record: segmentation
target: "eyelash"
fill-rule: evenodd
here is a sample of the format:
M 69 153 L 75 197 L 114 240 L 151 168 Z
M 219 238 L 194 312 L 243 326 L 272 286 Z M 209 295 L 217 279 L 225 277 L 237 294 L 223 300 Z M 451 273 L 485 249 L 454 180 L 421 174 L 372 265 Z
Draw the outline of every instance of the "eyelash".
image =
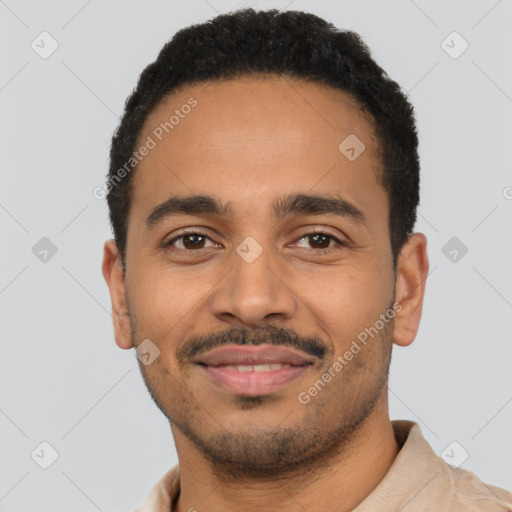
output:
M 194 229 L 184 231 L 178 236 L 164 243 L 165 248 L 172 246 L 172 244 L 188 235 L 198 235 L 205 238 L 211 239 L 208 235 Z M 346 247 L 347 244 L 341 241 L 336 237 L 326 232 L 312 230 L 314 231 L 305 233 L 296 240 L 299 241 L 305 238 L 316 235 L 323 235 L 335 241 L 340 247 Z M 320 255 L 331 253 L 334 250 L 340 249 L 339 247 L 334 246 L 324 249 L 309 249 Z M 204 249 L 193 250 L 181 249 L 175 249 L 177 250 L 189 253 L 193 253 L 195 255 L 200 255 L 205 252 L 209 251 L 209 247 Z

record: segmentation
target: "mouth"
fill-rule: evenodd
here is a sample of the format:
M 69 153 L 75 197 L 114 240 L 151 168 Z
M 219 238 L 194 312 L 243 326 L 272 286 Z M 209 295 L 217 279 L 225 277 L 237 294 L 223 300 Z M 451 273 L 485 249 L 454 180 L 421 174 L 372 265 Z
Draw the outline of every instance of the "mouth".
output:
M 296 380 L 312 367 L 314 363 L 314 358 L 305 354 L 290 349 L 265 345 L 258 346 L 231 346 L 215 349 L 197 358 L 196 365 L 213 384 L 230 393 L 248 396 L 259 396 L 271 394 L 279 388 Z

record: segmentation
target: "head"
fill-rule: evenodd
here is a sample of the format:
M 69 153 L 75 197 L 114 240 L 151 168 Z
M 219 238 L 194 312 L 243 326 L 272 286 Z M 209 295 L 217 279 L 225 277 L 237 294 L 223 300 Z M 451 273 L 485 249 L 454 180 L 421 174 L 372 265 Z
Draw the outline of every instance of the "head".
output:
M 137 347 L 146 339 L 158 357 L 140 368 L 152 397 L 171 422 L 175 437 L 193 447 L 221 470 L 251 477 L 281 474 L 323 457 L 351 437 L 364 422 L 387 414 L 386 390 L 392 343 L 405 346 L 413 341 L 418 327 L 428 266 L 425 236 L 413 232 L 419 198 L 419 166 L 413 109 L 400 89 L 373 60 L 369 50 L 356 33 L 339 30 L 314 15 L 298 12 L 256 12 L 248 8 L 180 31 L 163 47 L 156 60 L 142 72 L 112 141 L 107 197 L 115 240 L 105 243 L 103 271 L 111 292 L 116 341 L 121 348 Z M 271 392 L 235 393 L 222 388 L 206 376 L 198 358 L 212 348 L 227 345 L 261 345 L 286 346 L 310 357 L 309 364 L 297 378 Z M 332 376 L 321 390 L 307 392 L 326 373 Z

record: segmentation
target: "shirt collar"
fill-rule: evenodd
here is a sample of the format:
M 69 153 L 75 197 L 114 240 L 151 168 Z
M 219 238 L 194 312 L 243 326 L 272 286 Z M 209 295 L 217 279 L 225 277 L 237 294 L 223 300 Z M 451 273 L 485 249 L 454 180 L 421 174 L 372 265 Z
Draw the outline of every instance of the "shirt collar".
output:
M 436 483 L 436 479 L 442 477 L 446 469 L 443 459 L 437 456 L 423 436 L 417 423 L 405 420 L 393 420 L 392 424 L 396 441 L 400 448 L 399 452 L 392 465 L 383 479 L 365 500 L 357 506 L 354 512 L 369 512 L 387 510 L 405 510 L 406 505 L 423 492 L 429 492 L 429 484 Z

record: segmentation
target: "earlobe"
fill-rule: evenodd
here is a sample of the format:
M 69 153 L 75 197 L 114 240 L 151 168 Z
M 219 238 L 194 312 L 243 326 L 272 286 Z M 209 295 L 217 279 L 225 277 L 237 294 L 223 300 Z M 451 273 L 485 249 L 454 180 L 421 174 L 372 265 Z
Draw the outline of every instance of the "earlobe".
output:
M 400 346 L 409 346 L 414 340 L 418 330 L 421 317 L 426 281 L 428 275 L 429 265 L 427 250 L 427 238 L 421 233 L 414 233 L 407 241 L 402 248 L 397 263 L 397 280 L 395 286 L 395 301 L 401 304 L 401 308 L 395 316 L 394 332 L 393 339 L 394 343 Z
M 126 349 L 130 349 L 134 346 L 131 334 L 131 327 L 128 309 L 125 298 L 125 277 L 123 273 L 121 258 L 119 251 L 114 240 L 110 239 L 105 242 L 102 269 L 103 276 L 108 285 L 111 298 L 112 308 L 112 314 L 116 344 L 121 348 Z

